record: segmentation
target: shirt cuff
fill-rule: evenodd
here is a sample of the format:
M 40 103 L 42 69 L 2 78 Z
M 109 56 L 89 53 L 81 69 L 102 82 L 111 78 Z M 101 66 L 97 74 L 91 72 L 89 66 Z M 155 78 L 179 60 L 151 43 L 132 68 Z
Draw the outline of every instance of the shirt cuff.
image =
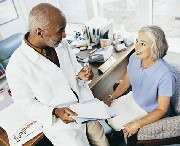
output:
M 85 81 L 87 80 L 82 80 L 77 77 L 78 82 L 79 86 L 84 87 L 88 86 L 88 84 L 92 81 L 90 80 L 89 80 Z

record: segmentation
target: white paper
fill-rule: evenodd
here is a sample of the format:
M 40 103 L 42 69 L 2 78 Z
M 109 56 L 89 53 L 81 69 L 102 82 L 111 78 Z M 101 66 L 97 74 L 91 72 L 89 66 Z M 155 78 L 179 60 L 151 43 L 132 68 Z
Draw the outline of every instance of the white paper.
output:
M 27 117 L 20 109 L 15 106 L 15 104 L 11 104 L 11 105 L 1 111 L 0 112 L 0 118 L 1 116 L 0 122 L 0 126 L 7 132 L 9 140 L 10 145 L 13 146 L 21 145 L 28 141 L 34 137 L 38 134 L 42 132 L 42 124 L 38 123 L 38 122 Z
M 111 119 L 108 119 L 108 123 L 114 130 L 119 131 L 125 127 L 122 126 L 128 123 L 141 118 L 147 115 L 148 113 L 140 107 L 139 106 L 134 100 L 133 97 L 132 92 L 128 93 L 130 94 L 121 97 L 113 101 L 112 105 L 111 103 L 111 108 L 115 111 L 119 113 L 119 115 Z
M 112 110 L 108 109 L 111 107 L 106 106 L 103 101 L 101 101 L 95 98 L 96 99 L 91 100 L 87 102 L 75 104 L 70 106 L 70 109 L 78 114 L 78 116 L 74 116 L 73 118 L 75 119 L 77 123 L 82 123 L 86 121 L 89 121 L 101 119 L 106 119 L 116 116 L 116 113 L 111 109 Z

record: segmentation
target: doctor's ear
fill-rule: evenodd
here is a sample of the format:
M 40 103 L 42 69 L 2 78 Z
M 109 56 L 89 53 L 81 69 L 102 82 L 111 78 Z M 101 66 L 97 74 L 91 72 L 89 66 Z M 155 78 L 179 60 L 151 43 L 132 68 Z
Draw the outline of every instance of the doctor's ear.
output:
M 36 32 L 38 36 L 39 37 L 43 38 L 42 30 L 39 28 L 36 30 Z

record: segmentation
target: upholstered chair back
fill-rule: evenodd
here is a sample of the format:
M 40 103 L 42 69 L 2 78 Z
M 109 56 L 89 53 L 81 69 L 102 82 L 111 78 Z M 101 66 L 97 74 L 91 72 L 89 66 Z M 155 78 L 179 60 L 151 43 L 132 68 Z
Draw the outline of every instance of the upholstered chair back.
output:
M 171 98 L 171 102 L 172 114 L 176 116 L 179 115 L 180 115 L 180 53 L 171 52 L 167 52 L 169 53 L 165 56 L 165 60 L 169 63 L 176 73 L 177 79 L 175 89 L 175 93 Z
M 15 34 L 1 41 L 0 42 L 0 64 L 2 64 L 5 69 L 7 65 L 10 57 L 15 50 L 19 47 L 22 41 L 22 39 L 24 35 L 22 33 L 19 33 Z

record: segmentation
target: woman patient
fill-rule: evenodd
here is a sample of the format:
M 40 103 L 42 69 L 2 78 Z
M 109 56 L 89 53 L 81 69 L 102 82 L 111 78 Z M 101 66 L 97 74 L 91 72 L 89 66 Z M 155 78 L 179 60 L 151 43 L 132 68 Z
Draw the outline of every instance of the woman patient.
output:
M 128 63 L 127 71 L 122 82 L 118 86 L 115 91 L 104 100 L 105 103 L 110 106 L 114 99 L 118 100 L 125 97 L 124 95 L 118 99 L 115 99 L 120 96 L 132 85 L 132 95 L 130 99 L 135 101 L 136 104 L 145 111 L 147 112 L 147 115 L 139 119 L 134 120 L 129 122 L 123 126 L 123 130 L 125 137 L 129 137 L 136 133 L 140 128 L 146 125 L 156 121 L 165 116 L 167 116 L 170 112 L 170 99 L 174 92 L 176 77 L 175 73 L 173 71 L 170 66 L 163 58 L 166 54 L 168 49 L 168 44 L 164 33 L 160 27 L 156 26 L 148 26 L 140 29 L 135 45 L 135 53 L 132 54 L 129 60 L 129 65 Z M 119 102 L 118 107 L 121 107 L 121 102 Z M 132 105 L 126 105 L 127 108 Z

